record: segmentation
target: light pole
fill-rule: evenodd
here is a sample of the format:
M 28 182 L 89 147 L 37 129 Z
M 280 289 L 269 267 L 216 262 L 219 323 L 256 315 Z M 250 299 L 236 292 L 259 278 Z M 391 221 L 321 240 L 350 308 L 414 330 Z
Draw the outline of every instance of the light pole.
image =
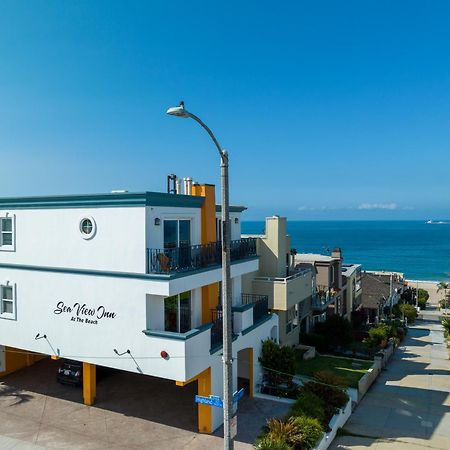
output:
M 210 136 L 217 148 L 221 159 L 221 195 L 222 253 L 222 310 L 223 332 L 223 377 L 224 381 L 223 394 L 224 434 L 224 450 L 233 450 L 233 438 L 231 435 L 231 422 L 233 410 L 232 397 L 233 393 L 232 378 L 232 357 L 231 302 L 230 252 L 230 232 L 229 205 L 229 188 L 228 169 L 229 161 L 227 151 L 223 150 L 212 132 L 206 124 L 196 116 L 185 109 L 184 102 L 180 102 L 180 106 L 168 108 L 167 114 L 178 117 L 187 118 L 192 118 L 202 126 Z

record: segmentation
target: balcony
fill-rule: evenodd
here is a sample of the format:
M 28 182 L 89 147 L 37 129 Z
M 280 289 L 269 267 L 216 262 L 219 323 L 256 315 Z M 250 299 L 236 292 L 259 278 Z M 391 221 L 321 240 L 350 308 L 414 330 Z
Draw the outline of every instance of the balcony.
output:
M 257 294 L 268 296 L 268 305 L 269 309 L 286 311 L 297 304 L 311 297 L 312 293 L 312 272 L 310 268 L 299 270 L 287 277 L 257 277 L 252 281 L 253 291 Z
M 269 313 L 269 300 L 267 295 L 246 294 L 242 293 L 241 296 L 241 303 L 243 306 L 252 305 L 253 315 L 253 324 L 257 323 L 266 317 Z
M 182 272 L 193 271 L 210 267 L 220 266 L 222 261 L 222 247 L 221 242 L 212 242 L 212 243 L 165 249 L 147 249 L 147 273 L 152 274 L 169 274 Z M 256 257 L 256 238 L 246 238 L 230 242 L 230 258 L 231 262 L 241 260 L 252 257 Z
M 313 310 L 317 312 L 317 311 L 322 312 L 326 310 L 328 306 L 334 302 L 336 298 L 336 293 L 331 290 L 323 288 L 319 286 L 316 293 L 313 296 L 311 305 Z

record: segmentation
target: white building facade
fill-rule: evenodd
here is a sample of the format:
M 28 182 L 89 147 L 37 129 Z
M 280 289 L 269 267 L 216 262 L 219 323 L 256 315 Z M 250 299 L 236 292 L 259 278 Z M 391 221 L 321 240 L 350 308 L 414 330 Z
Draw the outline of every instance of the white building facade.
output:
M 198 394 L 222 396 L 222 327 L 219 295 L 221 276 L 220 242 L 216 242 L 216 216 L 213 186 L 197 185 L 194 196 L 148 192 L 92 195 L 0 199 L 0 346 L 0 376 L 21 366 L 11 349 L 81 361 L 84 368 L 84 402 L 92 405 L 95 398 L 95 364 L 172 380 L 179 386 L 198 380 Z M 237 376 L 249 379 L 251 395 L 259 378 L 258 358 L 262 339 L 278 337 L 278 317 L 261 308 L 241 291 L 241 276 L 259 269 L 254 239 L 240 239 L 240 208 L 232 208 L 232 247 L 233 327 L 234 383 L 237 391 Z M 203 405 L 198 408 L 199 431 L 212 432 L 222 423 L 222 410 Z M 245 365 L 237 362 L 239 352 L 249 358 Z

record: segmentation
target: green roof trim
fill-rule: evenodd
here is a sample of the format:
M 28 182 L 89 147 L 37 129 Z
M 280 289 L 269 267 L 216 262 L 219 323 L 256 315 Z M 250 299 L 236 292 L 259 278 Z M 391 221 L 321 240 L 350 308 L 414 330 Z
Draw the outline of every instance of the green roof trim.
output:
M 147 330 L 143 330 L 143 333 L 148 336 L 157 337 L 168 339 L 181 340 L 186 340 L 195 336 L 202 332 L 212 328 L 213 324 L 212 323 L 208 323 L 203 325 L 196 328 L 192 329 L 187 332 L 183 333 L 165 331 Z
M 95 276 L 117 278 L 124 278 L 146 280 L 150 281 L 155 280 L 169 281 L 174 279 L 186 277 L 209 271 L 221 269 L 221 265 L 217 264 L 194 270 L 188 271 L 175 272 L 170 274 L 154 274 L 127 272 L 109 271 L 105 270 L 83 269 L 58 267 L 50 266 L 41 266 L 7 263 L 0 263 L 0 268 L 28 271 L 71 274 L 76 275 L 80 275 Z M 258 256 L 253 256 L 247 258 L 231 261 L 231 265 L 238 264 L 258 259 Z
M 232 213 L 240 213 L 248 209 L 244 206 L 230 206 L 228 210 Z M 216 205 L 216 212 L 221 212 L 221 205 Z
M 251 326 L 242 331 L 242 335 L 245 335 L 252 331 L 264 323 L 272 318 L 272 315 L 270 314 L 266 314 L 268 315 L 264 316 L 258 321 Z
M 236 306 L 232 306 L 232 311 L 235 312 L 243 312 L 253 308 L 253 303 L 248 303 L 250 304 Z
M 131 207 L 160 206 L 183 207 L 201 208 L 204 202 L 204 197 L 198 196 L 182 195 L 154 192 L 144 192 L 140 193 L 121 193 L 99 194 L 70 195 L 52 196 L 22 197 L 0 198 L 0 209 L 50 209 L 83 208 L 116 207 Z

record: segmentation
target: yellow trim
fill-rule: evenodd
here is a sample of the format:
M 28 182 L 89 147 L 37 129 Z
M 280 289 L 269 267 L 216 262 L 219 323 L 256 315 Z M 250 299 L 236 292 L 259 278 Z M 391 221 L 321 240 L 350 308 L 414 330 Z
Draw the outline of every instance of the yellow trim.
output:
M 96 365 L 84 362 L 83 363 L 83 396 L 84 404 L 90 406 L 94 405 L 96 394 Z
M 47 356 L 41 354 L 27 351 L 16 348 L 9 347 L 5 347 L 5 370 L 0 373 L 0 378 L 19 370 L 32 365 L 36 362 L 46 357 Z
M 190 383 L 194 381 L 198 381 L 198 395 L 205 396 L 211 395 L 211 368 L 209 368 L 204 371 L 198 374 L 185 382 L 181 381 L 176 381 L 177 386 L 183 387 Z M 200 404 L 198 404 L 198 429 L 200 433 L 212 433 L 212 413 L 211 406 Z
M 195 184 L 192 188 L 192 195 L 205 197 L 205 200 L 201 208 L 201 243 L 204 244 L 217 241 L 216 226 L 215 185 L 205 185 Z M 216 308 L 218 304 L 219 287 L 218 283 L 213 283 L 213 284 L 202 287 L 202 325 L 211 322 L 211 310 Z
M 249 347 L 248 351 L 249 359 L 248 364 L 249 362 L 249 396 L 253 398 L 254 392 L 254 360 L 253 362 L 254 354 L 254 349 Z

